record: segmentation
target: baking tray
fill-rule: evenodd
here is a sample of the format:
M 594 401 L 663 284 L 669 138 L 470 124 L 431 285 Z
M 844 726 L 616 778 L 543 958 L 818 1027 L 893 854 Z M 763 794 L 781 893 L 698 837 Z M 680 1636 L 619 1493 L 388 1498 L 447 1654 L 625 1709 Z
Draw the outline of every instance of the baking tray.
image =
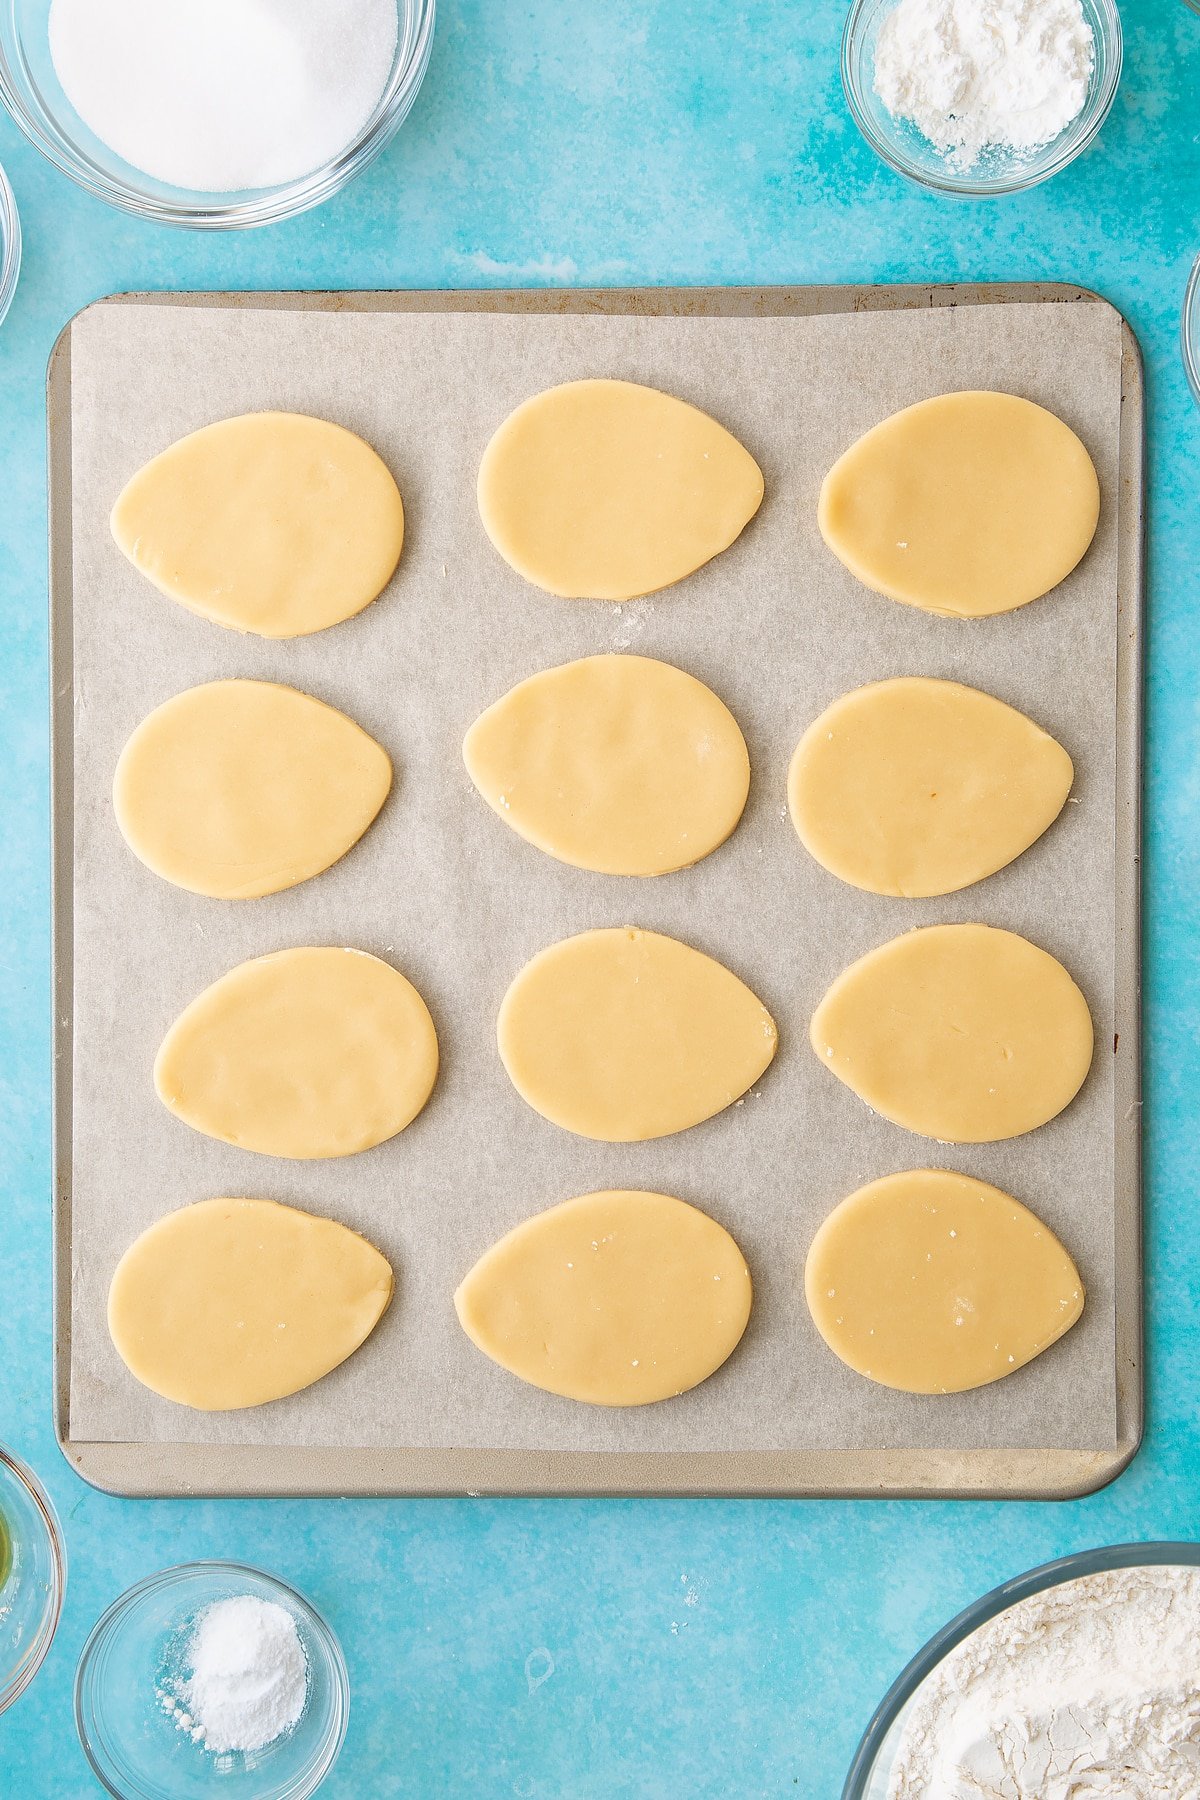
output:
M 1113 1356 L 1115 1432 L 1103 1448 L 888 1448 L 666 1451 L 485 1449 L 105 1441 L 72 1430 L 71 1384 L 74 702 L 73 667 L 71 369 L 73 320 L 55 345 L 48 376 L 52 646 L 55 1131 L 55 1417 L 62 1451 L 80 1475 L 105 1490 L 132 1495 L 410 1494 L 881 1495 L 1068 1497 L 1092 1491 L 1117 1475 L 1136 1451 L 1142 1427 L 1141 1354 L 1139 847 L 1140 832 L 1143 387 L 1139 352 L 1131 329 L 1121 320 L 1121 401 L 1117 511 L 1117 615 L 1115 689 L 1115 978 L 1113 1024 Z M 120 295 L 98 304 L 360 313 L 474 313 L 702 318 L 774 318 L 1019 304 L 1089 308 L 1108 304 L 1085 290 L 1053 283 L 996 286 L 361 293 Z M 921 1160 L 904 1146 L 893 1166 Z

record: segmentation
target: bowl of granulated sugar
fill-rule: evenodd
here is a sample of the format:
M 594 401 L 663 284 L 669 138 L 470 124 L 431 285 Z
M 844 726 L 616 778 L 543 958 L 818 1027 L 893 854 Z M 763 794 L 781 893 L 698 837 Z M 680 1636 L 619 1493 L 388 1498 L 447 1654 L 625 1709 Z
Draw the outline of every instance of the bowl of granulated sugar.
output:
M 170 0 L 10 0 L 0 12 L 0 98 L 29 138 L 64 173 L 109 203 L 161 223 L 224 230 L 261 224 L 303 212 L 339 190 L 379 154 L 408 114 L 424 77 L 432 46 L 436 0 Z
M 319 1787 L 340 1753 L 349 1714 L 349 1680 L 338 1640 L 311 1601 L 264 1571 L 232 1563 L 200 1562 L 169 1569 L 142 1581 L 119 1598 L 97 1622 L 81 1654 L 76 1676 L 75 1713 L 81 1744 L 99 1782 L 118 1800 L 208 1800 L 217 1792 L 231 1800 L 306 1800 Z
M 883 160 L 915 182 L 944 194 L 983 197 L 1023 191 L 1064 170 L 1096 139 L 1119 87 L 1123 37 L 1116 0 L 853 0 L 842 41 L 842 75 L 848 106 L 862 133 Z

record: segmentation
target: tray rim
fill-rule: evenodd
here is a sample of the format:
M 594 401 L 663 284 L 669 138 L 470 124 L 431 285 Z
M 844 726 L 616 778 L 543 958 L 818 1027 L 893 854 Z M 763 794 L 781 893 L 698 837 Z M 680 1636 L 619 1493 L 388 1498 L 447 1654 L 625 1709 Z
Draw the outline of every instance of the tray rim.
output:
M 102 1492 L 127 1497 L 614 1497 L 1072 1499 L 1096 1492 L 1122 1473 L 1139 1450 L 1144 1426 L 1141 1071 L 1141 851 L 1144 570 L 1144 381 L 1140 346 L 1126 318 L 1096 291 L 1064 282 L 819 286 L 122 292 L 95 300 L 70 318 L 54 343 L 47 369 L 52 906 L 54 1430 L 60 1449 L 75 1473 Z M 1122 385 L 1118 491 L 1116 727 L 1116 855 L 1114 1157 L 1116 1443 L 1104 1450 L 818 1450 L 766 1452 L 553 1452 L 117 1443 L 72 1438 L 70 1423 L 72 1128 L 71 1096 L 73 920 L 73 700 L 70 398 L 72 326 L 95 306 L 147 305 L 347 312 L 586 313 L 656 316 L 793 316 L 1018 303 L 1102 305 L 1121 321 Z

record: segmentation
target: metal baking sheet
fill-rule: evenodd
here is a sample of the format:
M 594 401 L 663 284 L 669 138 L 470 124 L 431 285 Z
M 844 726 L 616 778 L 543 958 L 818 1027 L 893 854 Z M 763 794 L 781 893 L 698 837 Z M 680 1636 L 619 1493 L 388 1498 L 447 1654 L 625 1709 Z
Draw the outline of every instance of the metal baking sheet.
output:
M 1080 1494 L 1112 1478 L 1135 1451 L 1141 1429 L 1138 970 L 1142 387 L 1136 340 L 1103 300 L 1074 288 L 1029 287 L 119 296 L 73 320 L 54 351 L 49 383 L 54 711 L 57 1421 L 64 1452 L 87 1480 L 126 1493 Z M 283 650 L 192 621 L 104 556 L 96 470 L 143 457 L 205 418 L 265 404 L 308 406 L 364 430 L 417 501 L 397 591 L 349 626 Z M 835 451 L 895 403 L 961 385 L 1003 385 L 1113 423 L 1092 449 L 1102 473 L 1103 521 L 1094 552 L 1055 597 L 993 638 L 867 596 L 810 540 L 815 483 Z M 494 558 L 458 497 L 442 514 L 420 482 L 420 432 L 462 489 L 489 429 L 526 392 L 598 367 L 682 391 L 726 421 L 763 460 L 775 501 L 737 549 L 679 590 L 619 609 L 568 606 L 532 594 Z M 482 812 L 454 761 L 456 740 L 479 708 L 531 669 L 601 648 L 645 650 L 691 667 L 730 701 L 750 739 L 757 789 L 730 853 L 655 884 L 615 884 L 550 865 Z M 461 1341 L 447 1304 L 452 1283 L 503 1229 L 569 1193 L 601 1185 L 660 1186 L 697 1200 L 734 1229 L 757 1277 L 755 1319 L 739 1354 L 694 1396 L 631 1414 L 579 1409 L 510 1381 Z M 856 682 L 903 671 L 947 674 L 990 687 L 1061 734 L 1077 760 L 1076 809 L 1012 870 L 945 902 L 902 903 L 855 895 L 807 864 L 779 811 L 787 751 L 818 706 Z M 421 1129 L 348 1164 L 276 1165 L 194 1137 L 156 1108 L 143 1068 L 166 1024 L 199 987 L 243 957 L 293 941 L 346 941 L 389 953 L 423 986 L 442 1030 L 447 1072 Z M 861 1179 L 931 1159 L 1009 1185 L 1058 1228 L 1084 1268 L 1090 1309 L 1065 1344 L 997 1388 L 935 1404 L 887 1394 L 845 1372 L 816 1341 L 798 1289 L 803 1255 L 818 1219 Z M 238 672 L 294 681 L 344 706 L 397 754 L 411 811 L 385 818 L 337 871 L 271 903 L 229 908 L 177 894 L 123 857 L 105 806 L 114 752 L 148 706 L 197 680 Z M 808 1010 L 845 962 L 909 925 L 956 916 L 1012 925 L 1059 953 L 1085 985 L 1097 1023 L 1097 1061 L 1081 1099 L 1053 1126 L 1011 1145 L 937 1151 L 873 1117 L 814 1064 L 803 1040 Z M 173 1205 L 216 1191 L 255 1191 L 327 1212 L 363 1229 L 399 1264 L 402 1298 L 363 1352 L 314 1391 L 247 1415 L 193 1416 L 137 1389 L 106 1344 L 101 1304 L 112 1265 L 135 1231 Z M 597 922 L 640 922 L 684 936 L 735 966 L 770 1003 L 783 1029 L 780 1058 L 740 1113 L 653 1146 L 582 1146 L 531 1115 L 497 1076 L 487 1013 L 527 954 L 566 932 Z M 121 395 L 94 344 L 131 334 L 176 353 Z M 394 713 L 410 650 L 421 689 L 407 738 Z M 454 890 L 440 962 L 428 889 Z M 477 1096 L 493 1111 L 501 1155 L 483 1153 Z M 475 960 L 474 988 L 457 992 L 445 963 Z M 379 912 L 379 895 L 400 877 L 399 924 Z M 145 309 L 97 332 L 91 320 L 112 307 Z M 461 956 L 448 941 L 472 919 L 479 944 Z M 1102 372 L 1085 365 L 1091 341 L 1113 347 Z M 421 421 L 395 419 L 409 393 Z M 800 321 L 855 314 L 827 330 Z

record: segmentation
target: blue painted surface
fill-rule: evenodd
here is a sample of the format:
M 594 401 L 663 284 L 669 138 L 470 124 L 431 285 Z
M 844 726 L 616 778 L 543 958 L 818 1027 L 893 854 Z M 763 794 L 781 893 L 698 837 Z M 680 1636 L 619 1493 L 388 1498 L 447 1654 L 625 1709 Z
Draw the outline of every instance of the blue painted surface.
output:
M 1176 341 L 1188 262 L 1200 246 L 1200 19 L 1175 0 L 1128 0 L 1127 66 L 1114 113 L 1092 153 L 1049 185 L 1000 203 L 947 202 L 912 189 L 876 162 L 846 116 L 836 67 L 842 0 L 519 0 L 444 0 L 429 78 L 402 137 L 358 184 L 316 215 L 253 235 L 200 238 L 149 227 L 102 208 L 60 179 L 0 118 L 0 149 L 24 217 L 27 259 L 15 307 L 0 333 L 0 1274 L 0 1436 L 37 1465 L 62 1511 L 72 1561 L 67 1611 L 48 1663 L 24 1700 L 0 1722 L 0 1794 L 56 1800 L 95 1793 L 71 1730 L 70 1679 L 84 1635 L 103 1606 L 135 1578 L 177 1559 L 215 1555 L 261 1562 L 310 1592 L 337 1626 L 352 1668 L 354 1707 L 347 1749 L 325 1791 L 331 1799 L 674 1800 L 681 1795 L 835 1799 L 859 1733 L 887 1682 L 936 1625 L 996 1580 L 1062 1551 L 1122 1539 L 1198 1535 L 1200 1262 L 1195 1253 L 1200 999 L 1200 766 L 1197 759 L 1200 414 L 1189 400 Z M 1064 278 L 1095 287 L 1127 313 L 1144 346 L 1150 403 L 1150 632 L 1146 939 L 1149 1430 L 1143 1453 L 1105 1494 L 1072 1504 L 509 1502 L 133 1503 L 102 1497 L 71 1476 L 51 1436 L 47 776 L 43 373 L 61 324 L 92 297 L 125 288 L 1001 280 Z

